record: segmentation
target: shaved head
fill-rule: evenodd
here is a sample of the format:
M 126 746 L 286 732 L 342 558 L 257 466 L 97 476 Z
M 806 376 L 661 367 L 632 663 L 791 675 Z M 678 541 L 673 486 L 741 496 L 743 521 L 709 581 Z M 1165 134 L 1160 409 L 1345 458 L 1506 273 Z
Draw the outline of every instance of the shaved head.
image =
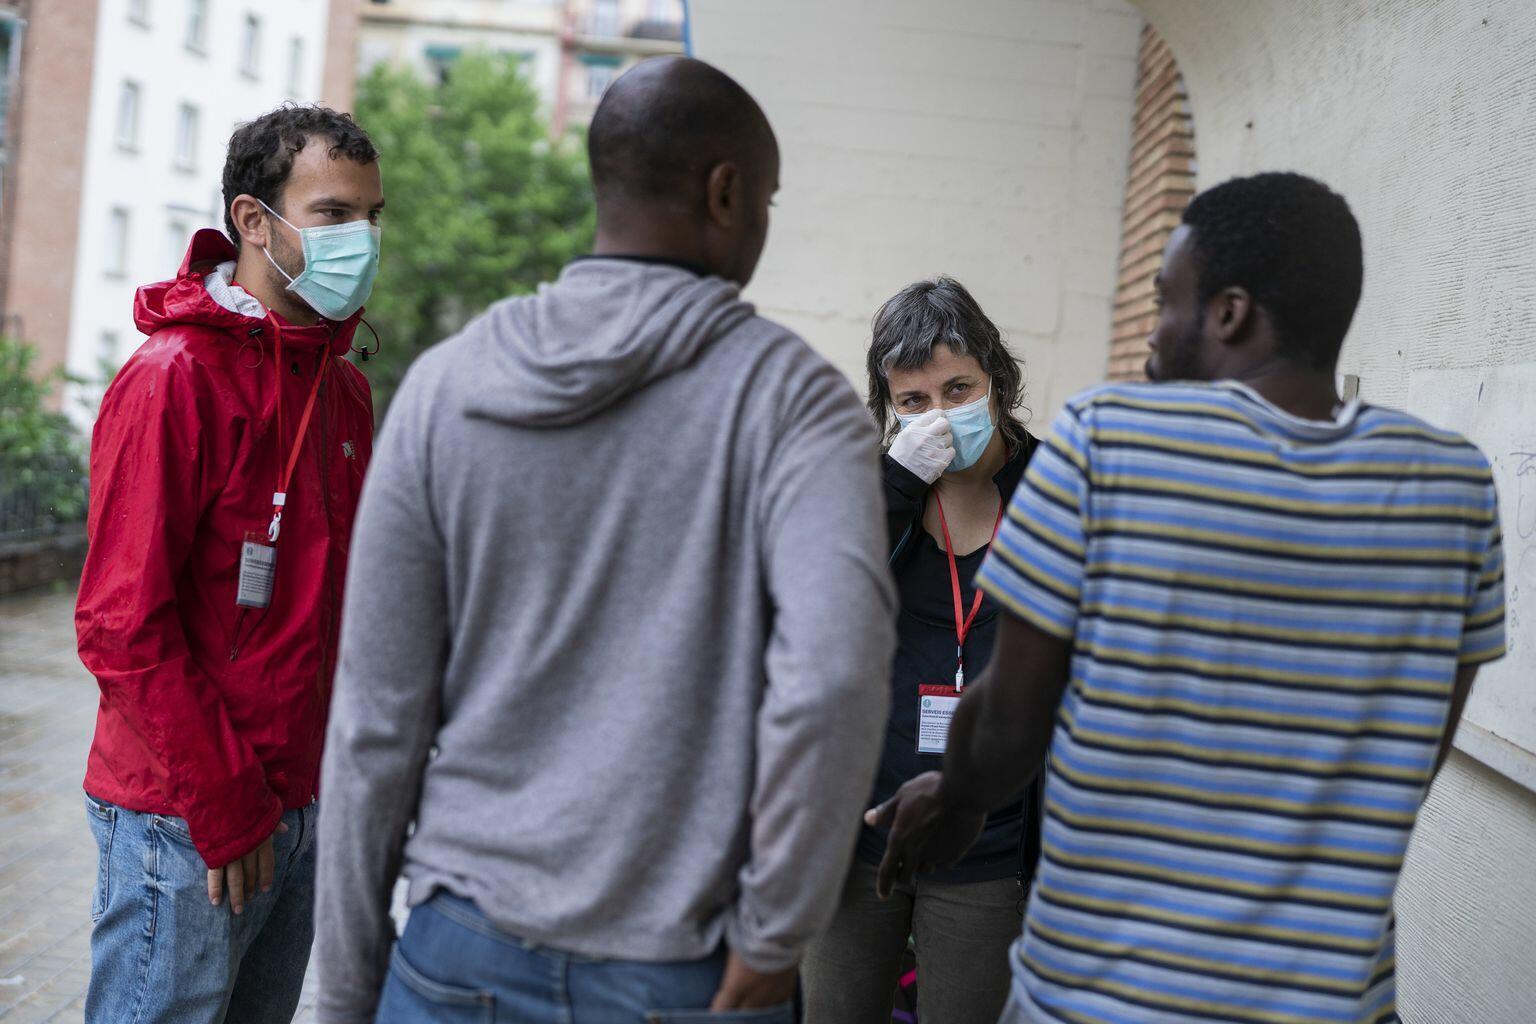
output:
M 661 57 L 643 61 L 619 78 L 608 90 L 598 107 L 589 128 L 588 145 L 594 189 L 601 206 L 605 200 L 690 200 L 703 195 L 710 168 L 731 162 L 747 173 L 767 174 L 777 160 L 777 146 L 765 113 L 746 90 L 726 74 L 704 62 L 686 57 Z

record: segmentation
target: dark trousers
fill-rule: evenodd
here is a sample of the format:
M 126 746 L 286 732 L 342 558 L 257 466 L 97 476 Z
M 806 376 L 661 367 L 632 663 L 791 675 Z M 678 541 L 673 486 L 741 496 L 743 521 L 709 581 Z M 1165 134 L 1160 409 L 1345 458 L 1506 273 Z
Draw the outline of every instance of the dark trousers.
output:
M 914 939 L 918 965 L 918 1016 L 921 1024 L 996 1024 L 1008 996 L 1011 973 L 1008 948 L 1019 937 L 1021 889 L 1015 877 L 977 883 L 939 883 L 920 879 L 914 887 L 899 887 L 887 902 L 875 896 L 875 867 L 855 859 L 830 929 L 811 946 L 802 964 L 807 1024 L 889 1024 L 902 955 L 910 935 Z

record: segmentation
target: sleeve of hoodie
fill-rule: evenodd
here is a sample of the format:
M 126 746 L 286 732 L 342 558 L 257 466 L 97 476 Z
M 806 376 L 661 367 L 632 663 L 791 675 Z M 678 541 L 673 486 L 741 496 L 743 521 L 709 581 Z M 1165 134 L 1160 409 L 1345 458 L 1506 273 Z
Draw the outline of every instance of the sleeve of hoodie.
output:
M 76 620 L 80 659 L 97 679 L 104 702 L 140 737 L 154 764 L 152 769 L 208 866 L 222 866 L 254 850 L 275 828 L 282 815 L 282 802 L 267 784 L 264 768 L 247 741 L 235 730 L 218 691 L 192 657 L 178 607 L 177 585 L 197 536 L 199 523 L 228 466 L 213 431 L 228 430 L 228 419 L 212 407 L 211 389 L 200 386 L 195 365 L 175 355 L 162 360 L 132 359 L 118 375 L 103 402 L 94 430 L 90 459 L 91 500 L 87 527 L 89 546 L 77 599 Z
M 803 372 L 788 374 L 774 446 L 760 490 L 765 572 L 774 617 L 766 657 L 767 686 L 758 715 L 749 861 L 739 873 L 740 893 L 728 926 L 728 943 L 754 970 L 775 971 L 795 966 L 808 942 L 827 925 L 838 901 L 876 769 L 887 718 L 889 677 L 895 642 L 895 598 L 887 567 L 887 526 L 873 424 L 845 379 L 824 362 L 807 360 Z
M 395 397 L 374 451 L 355 526 L 345 599 L 339 659 L 322 767 L 316 912 L 316 952 L 319 981 L 318 1019 L 328 1024 L 372 1022 L 396 935 L 389 910 L 439 713 L 448 642 L 445 547 L 439 522 L 430 503 L 428 409 L 431 356 L 417 362 Z M 408 629 L 379 624 L 401 624 L 408 613 Z

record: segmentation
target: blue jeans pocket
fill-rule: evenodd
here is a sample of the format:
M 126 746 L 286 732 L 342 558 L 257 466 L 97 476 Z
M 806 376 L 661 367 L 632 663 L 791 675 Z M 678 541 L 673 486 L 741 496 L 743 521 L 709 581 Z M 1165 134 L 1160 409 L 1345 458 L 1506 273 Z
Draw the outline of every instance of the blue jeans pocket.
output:
M 409 962 L 397 946 L 391 955 L 391 963 L 375 1024 L 471 1024 L 495 1024 L 495 999 L 490 991 L 438 981 L 427 976 Z
M 110 894 L 111 870 L 111 856 L 117 821 L 117 808 L 97 800 L 87 794 L 85 799 L 88 813 L 88 821 L 98 848 L 98 872 L 92 898 L 91 917 L 93 924 L 99 922 L 106 912 Z
M 195 848 L 188 825 L 183 819 L 162 815 L 153 815 L 151 824 L 171 838 L 185 846 Z
M 794 1024 L 793 1004 L 789 1002 L 777 1006 L 755 1009 L 714 1012 L 707 1010 L 662 1010 L 648 1011 L 645 1016 L 646 1024 Z

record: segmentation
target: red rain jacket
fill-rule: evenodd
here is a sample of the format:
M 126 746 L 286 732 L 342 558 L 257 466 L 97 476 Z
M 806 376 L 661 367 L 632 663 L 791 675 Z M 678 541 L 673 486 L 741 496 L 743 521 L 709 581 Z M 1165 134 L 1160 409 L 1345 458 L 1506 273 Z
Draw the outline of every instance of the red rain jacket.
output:
M 209 295 L 202 277 L 236 252 L 217 230 L 197 232 L 176 279 L 138 289 L 134 318 L 148 339 L 125 364 L 105 394 L 92 439 L 88 554 L 75 613 L 81 659 L 98 681 L 102 698 L 84 785 L 89 794 L 132 810 L 183 817 L 206 864 L 219 867 L 253 850 L 274 830 L 283 811 L 308 805 L 317 795 L 322 743 L 336 657 L 340 605 L 353 519 L 371 449 L 372 403 L 366 378 L 345 358 L 358 319 L 300 328 L 273 314 L 264 321 L 227 310 Z M 272 498 L 322 359 L 330 361 L 287 495 L 270 608 L 241 610 L 235 603 L 241 543 L 249 530 L 265 535 L 272 513 Z M 276 437 L 275 395 L 282 387 L 285 437 Z

